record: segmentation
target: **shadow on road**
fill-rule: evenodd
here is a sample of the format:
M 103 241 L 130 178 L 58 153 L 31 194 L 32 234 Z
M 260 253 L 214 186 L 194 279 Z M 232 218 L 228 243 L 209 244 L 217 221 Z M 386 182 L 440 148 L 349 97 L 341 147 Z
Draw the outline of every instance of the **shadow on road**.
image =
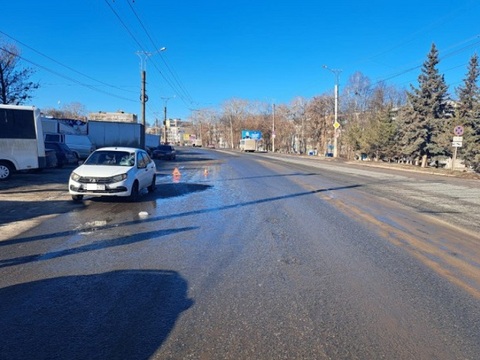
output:
M 193 302 L 187 295 L 187 281 L 176 272 L 163 270 L 124 270 L 91 275 L 68 276 L 20 284 L 0 289 L 0 358 L 6 359 L 148 359 L 159 349 L 171 331 L 180 314 L 192 306 Z
M 13 201 L 0 201 L 0 208 L 2 212 L 0 216 L 0 226 L 6 224 L 14 222 L 21 221 L 47 215 L 54 215 L 66 213 L 73 210 L 78 209 L 78 205 L 71 200 L 66 201 L 62 200 L 50 200 L 24 201 L 15 200 Z
M 58 250 L 45 253 L 41 253 L 0 260 L 0 268 L 26 264 L 28 263 L 42 261 L 73 255 L 115 247 L 127 245 L 165 236 L 175 233 L 194 230 L 197 229 L 194 227 L 183 227 L 185 228 L 157 230 L 133 234 L 127 234 L 122 237 L 114 238 L 103 240 L 77 247 L 62 250 Z M 59 233 L 39 236 L 35 239 L 48 239 L 59 236 L 74 235 L 76 231 L 67 231 Z M 14 239 L 0 242 L 0 246 L 7 246 L 20 243 L 25 242 L 25 239 Z

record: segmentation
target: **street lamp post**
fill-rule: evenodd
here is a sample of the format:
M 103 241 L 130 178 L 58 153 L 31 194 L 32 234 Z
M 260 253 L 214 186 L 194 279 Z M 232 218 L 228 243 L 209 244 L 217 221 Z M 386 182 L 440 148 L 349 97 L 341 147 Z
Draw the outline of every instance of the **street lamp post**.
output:
M 275 104 L 273 104 L 272 107 L 272 152 L 275 153 L 275 136 L 276 138 L 275 129 Z
M 328 65 L 323 65 L 323 68 L 328 70 L 332 72 L 335 76 L 335 84 L 334 88 L 335 100 L 335 104 L 334 125 L 333 123 L 334 129 L 334 151 L 333 156 L 334 158 L 338 157 L 338 143 L 337 139 L 338 135 L 337 131 L 340 126 L 339 122 L 338 121 L 338 106 L 339 80 L 339 76 L 342 70 L 338 69 L 332 69 L 327 66 Z

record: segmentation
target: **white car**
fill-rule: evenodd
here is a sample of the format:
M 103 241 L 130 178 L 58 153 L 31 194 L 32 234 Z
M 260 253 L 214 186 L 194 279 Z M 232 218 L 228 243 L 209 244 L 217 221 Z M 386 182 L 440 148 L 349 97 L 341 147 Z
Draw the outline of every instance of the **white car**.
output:
M 146 188 L 149 192 L 153 192 L 156 187 L 156 168 L 155 164 L 146 151 L 137 148 L 121 147 L 105 147 L 95 151 L 87 158 L 85 162 L 74 170 L 70 176 L 68 188 L 73 200 L 76 201 L 81 201 L 85 195 L 96 196 L 117 196 L 128 197 L 132 201 L 136 201 L 141 191 Z

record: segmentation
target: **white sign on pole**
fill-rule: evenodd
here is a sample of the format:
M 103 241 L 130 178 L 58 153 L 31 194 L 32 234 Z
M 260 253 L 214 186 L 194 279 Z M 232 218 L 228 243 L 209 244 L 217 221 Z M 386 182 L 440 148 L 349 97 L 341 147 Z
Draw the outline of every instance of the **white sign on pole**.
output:
M 460 141 L 453 141 L 452 143 L 452 147 L 462 147 L 462 142 Z
M 462 142 L 463 140 L 463 136 L 454 136 L 453 139 L 454 142 Z

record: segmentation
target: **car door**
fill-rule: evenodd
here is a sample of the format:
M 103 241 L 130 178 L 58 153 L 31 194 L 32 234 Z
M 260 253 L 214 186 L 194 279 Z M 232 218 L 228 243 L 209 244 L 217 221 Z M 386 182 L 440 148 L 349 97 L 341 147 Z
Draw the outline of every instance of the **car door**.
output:
M 151 160 L 147 154 L 143 152 L 137 152 L 137 177 L 139 181 L 140 187 L 142 189 L 148 187 L 151 183 L 154 172 L 154 168 Z

